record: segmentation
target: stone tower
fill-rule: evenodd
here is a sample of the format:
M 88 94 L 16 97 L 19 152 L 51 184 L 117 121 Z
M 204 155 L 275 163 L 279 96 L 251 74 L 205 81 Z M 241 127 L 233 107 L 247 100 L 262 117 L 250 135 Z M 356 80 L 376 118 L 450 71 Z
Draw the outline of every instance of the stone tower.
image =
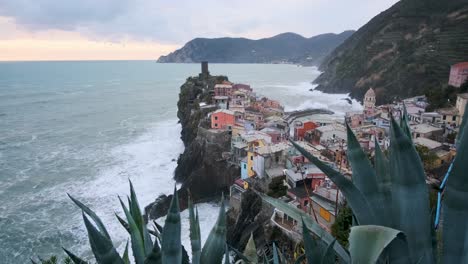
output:
M 209 76 L 208 63 L 207 61 L 202 61 L 201 64 L 201 75 L 204 79 L 205 78 Z
M 376 96 L 374 91 L 371 87 L 366 93 L 364 97 L 364 102 L 363 100 L 364 108 L 367 109 L 372 109 L 375 107 L 376 101 Z

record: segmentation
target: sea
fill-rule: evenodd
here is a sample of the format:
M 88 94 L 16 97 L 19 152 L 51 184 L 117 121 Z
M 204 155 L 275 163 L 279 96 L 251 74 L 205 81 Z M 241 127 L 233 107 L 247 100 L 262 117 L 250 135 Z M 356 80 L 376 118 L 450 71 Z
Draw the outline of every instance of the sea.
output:
M 110 232 L 115 245 L 121 253 L 129 236 L 116 219 L 115 213 L 123 215 L 117 197 L 129 195 L 129 179 L 133 182 L 142 209 L 161 194 L 170 194 L 176 184 L 172 179 L 178 155 L 185 149 L 180 139 L 181 128 L 176 115 L 179 89 L 188 76 L 197 76 L 201 69 L 199 64 L 160 64 L 150 61 L 73 61 L 67 62 L 0 62 L 0 263 L 7 264 L 30 263 L 30 258 L 46 258 L 52 255 L 63 255 L 62 246 L 85 258 L 92 257 L 80 210 L 68 198 L 67 193 L 74 196 L 94 210 L 101 218 Z M 288 111 L 309 108 L 325 108 L 334 111 L 337 117 L 342 117 L 346 111 L 362 110 L 361 104 L 353 100 L 351 104 L 346 100 L 347 94 L 326 94 L 313 90 L 314 86 L 311 82 L 321 73 L 315 68 L 290 65 L 236 64 L 209 64 L 211 75 L 227 75 L 231 81 L 250 84 L 256 93 L 280 101 Z M 219 206 L 214 203 L 197 204 L 200 214 L 202 239 L 205 240 L 215 221 Z M 183 237 L 184 245 L 189 248 L 188 225 L 188 214 L 185 210 L 182 214 Z

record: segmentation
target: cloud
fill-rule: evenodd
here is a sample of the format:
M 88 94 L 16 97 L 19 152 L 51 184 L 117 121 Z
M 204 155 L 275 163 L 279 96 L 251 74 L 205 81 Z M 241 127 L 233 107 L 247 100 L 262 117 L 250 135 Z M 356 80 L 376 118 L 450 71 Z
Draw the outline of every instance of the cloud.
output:
M 31 33 L 52 30 L 59 30 L 77 32 L 91 39 L 117 41 L 128 38 L 143 41 L 155 41 L 172 44 L 181 44 L 195 37 L 244 36 L 254 38 L 266 37 L 288 31 L 292 31 L 308 36 L 329 32 L 339 32 L 349 29 L 357 29 L 374 16 L 394 4 L 398 0 L 287 0 L 252 0 L 248 1 L 234 0 L 173 0 L 169 1 L 165 0 L 0 0 L 0 16 L 12 18 L 18 26 Z

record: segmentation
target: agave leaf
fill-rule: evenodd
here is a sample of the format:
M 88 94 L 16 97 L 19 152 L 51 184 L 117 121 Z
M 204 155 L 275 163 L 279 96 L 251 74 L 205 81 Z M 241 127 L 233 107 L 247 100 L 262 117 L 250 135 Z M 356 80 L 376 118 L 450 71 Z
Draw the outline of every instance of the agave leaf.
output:
M 296 143 L 294 141 L 290 141 L 296 149 L 310 161 L 314 164 L 332 180 L 338 187 L 342 192 L 346 198 L 357 219 L 360 224 L 370 224 L 376 222 L 376 218 L 373 211 L 370 206 L 368 201 L 359 189 L 349 180 L 343 175 L 332 168 L 308 152 Z
M 375 149 L 374 162 L 376 174 L 376 177 L 378 188 L 383 194 L 383 202 L 387 202 L 391 201 L 391 180 L 390 175 L 388 171 L 389 163 L 382 150 L 376 138 L 375 140 Z
M 317 242 L 311 235 L 308 230 L 305 223 L 303 217 L 302 219 L 302 225 L 303 235 L 305 254 L 307 259 L 307 263 L 320 263 L 322 254 L 320 245 Z
M 122 257 L 125 264 L 130 264 L 129 256 L 128 247 L 129 244 L 128 239 L 127 241 L 124 252 L 123 257 Z
M 84 212 L 82 214 L 84 221 L 88 234 L 89 241 L 94 255 L 96 259 L 97 263 L 102 264 L 111 263 L 115 263 L 122 264 L 123 262 L 122 258 L 118 254 L 111 241 L 103 234 L 97 229 L 93 225 L 86 216 Z
M 153 248 L 151 252 L 146 258 L 144 263 L 147 264 L 161 264 L 162 262 L 162 256 L 161 249 L 157 241 L 155 241 L 153 245 Z
M 189 199 L 189 212 L 190 232 L 190 236 L 192 252 L 192 263 L 195 264 L 199 264 L 200 262 L 201 250 L 201 240 L 199 230 L 200 229 L 197 215 L 195 213 L 192 201 Z
M 279 256 L 278 254 L 278 250 L 276 246 L 275 242 L 273 242 L 273 264 L 280 264 Z
M 296 259 L 294 263 L 296 264 L 300 264 L 306 259 L 306 255 L 304 254 L 301 255 Z
M 334 252 L 333 247 L 336 242 L 336 238 L 325 250 L 322 256 L 320 263 L 323 264 L 334 264 L 336 263 L 335 256 Z
M 463 131 L 458 139 L 457 153 L 448 179 L 445 187 L 444 198 L 442 202 L 443 210 L 443 229 L 442 233 L 443 241 L 443 250 L 442 263 L 468 263 L 468 178 L 468 136 L 467 129 L 468 123 L 463 121 L 464 125 Z M 468 115 L 468 111 L 464 113 L 464 121 Z
M 243 254 L 248 258 L 250 262 L 254 263 L 258 263 L 258 258 L 257 251 L 254 239 L 253 238 L 253 234 L 251 233 L 248 241 L 244 250 Z
M 411 141 L 399 127 L 393 118 L 391 118 L 391 132 L 390 159 L 389 157 L 390 165 L 389 170 L 392 181 L 391 187 L 392 191 L 392 208 L 393 228 L 400 230 L 405 233 L 408 239 L 409 251 L 411 261 L 415 261 L 422 257 L 422 263 L 433 263 L 432 241 L 430 232 L 431 224 L 430 218 L 428 189 L 425 180 L 425 174 L 419 157 Z
M 242 263 L 248 263 L 250 262 L 248 258 L 242 253 L 235 248 L 231 246 L 228 245 L 229 249 L 235 253 L 239 258 Z
M 94 211 L 93 211 L 88 207 L 67 193 L 67 194 L 72 201 L 89 216 L 90 216 L 92 220 L 96 223 L 97 227 L 103 235 L 107 237 L 109 240 L 111 239 L 105 227 L 100 218 L 96 215 Z
M 352 227 L 349 239 L 350 243 L 350 251 L 351 255 L 352 263 L 376 263 L 376 262 L 383 251 L 390 243 L 398 237 L 404 238 L 404 235 L 401 231 L 386 227 L 371 225 L 366 226 L 358 226 Z
M 203 247 L 201 255 L 201 263 L 205 264 L 217 264 L 222 262 L 222 258 L 224 253 L 224 246 L 223 246 L 226 242 L 226 235 L 227 231 L 226 222 L 226 215 L 224 203 L 224 196 L 223 196 L 219 213 L 218 218 L 207 239 Z
M 377 223 L 384 224 L 387 220 L 383 213 L 384 209 L 383 197 L 379 190 L 376 177 L 375 172 L 367 156 L 364 152 L 350 127 L 346 123 L 347 131 L 347 139 L 348 145 L 347 154 L 353 171 L 352 179 L 354 184 L 362 193 L 368 201 L 377 219 Z
M 280 200 L 261 194 L 259 194 L 263 200 L 279 210 L 283 212 L 295 220 L 299 222 L 303 219 L 307 226 L 314 234 L 322 239 L 327 245 L 331 244 L 335 240 L 332 235 L 322 228 L 308 215 L 303 211 L 292 206 Z M 345 263 L 349 263 L 350 259 L 347 252 L 339 243 L 335 243 L 334 248 L 339 258 Z
M 75 264 L 87 264 L 89 263 L 85 261 L 74 254 L 68 250 L 64 248 L 62 248 L 68 256 L 73 262 Z
M 140 231 L 141 236 L 144 243 L 145 251 L 146 255 L 149 255 L 151 252 L 153 247 L 153 243 L 150 236 L 146 225 L 145 224 L 139 205 L 135 190 L 132 183 L 129 179 L 130 190 L 130 194 L 129 205 L 130 213 L 136 225 Z
M 144 263 L 145 255 L 145 249 L 144 244 L 140 230 L 136 224 L 131 214 L 125 205 L 119 197 L 119 200 L 126 216 L 128 222 L 129 230 L 130 228 L 131 245 L 136 264 L 142 264 Z
M 162 263 L 164 264 L 181 263 L 182 259 L 181 234 L 181 224 L 179 204 L 177 190 L 174 186 L 174 192 L 166 219 L 162 234 Z
M 31 263 L 34 264 L 39 264 L 31 258 L 30 259 Z
M 224 264 L 230 264 L 229 252 L 227 244 L 225 244 L 225 249 L 224 258 L 225 256 L 224 260 Z
M 400 120 L 400 126 L 405 135 L 408 137 L 411 142 L 412 142 L 412 137 L 410 128 L 408 124 L 408 115 L 406 107 L 404 103 L 403 104 L 403 114 Z

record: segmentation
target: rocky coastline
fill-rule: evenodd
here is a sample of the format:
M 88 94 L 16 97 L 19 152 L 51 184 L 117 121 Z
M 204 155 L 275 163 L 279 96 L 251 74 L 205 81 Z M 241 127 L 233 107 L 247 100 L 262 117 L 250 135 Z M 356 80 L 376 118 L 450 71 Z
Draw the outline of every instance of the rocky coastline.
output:
M 205 117 L 209 109 L 200 108 L 200 102 L 206 102 L 211 100 L 211 95 L 209 91 L 213 89 L 214 85 L 229 80 L 224 76 L 201 75 L 187 78 L 186 82 L 181 86 L 180 91 L 178 104 L 178 114 L 179 121 L 182 127 L 181 138 L 184 144 L 185 148 L 184 152 L 180 155 L 177 161 L 177 167 L 174 174 L 174 180 L 182 185 L 178 192 L 181 210 L 186 209 L 189 196 L 195 203 L 213 200 L 220 197 L 223 192 L 228 194 L 228 188 L 233 184 L 235 179 L 240 175 L 240 169 L 238 165 L 231 164 L 226 160 L 221 158 L 224 152 L 230 152 L 230 136 L 227 131 L 221 132 L 214 136 L 206 132 L 207 124 Z M 147 220 L 156 219 L 165 215 L 173 195 L 161 195 L 152 203 L 145 207 L 145 215 Z

